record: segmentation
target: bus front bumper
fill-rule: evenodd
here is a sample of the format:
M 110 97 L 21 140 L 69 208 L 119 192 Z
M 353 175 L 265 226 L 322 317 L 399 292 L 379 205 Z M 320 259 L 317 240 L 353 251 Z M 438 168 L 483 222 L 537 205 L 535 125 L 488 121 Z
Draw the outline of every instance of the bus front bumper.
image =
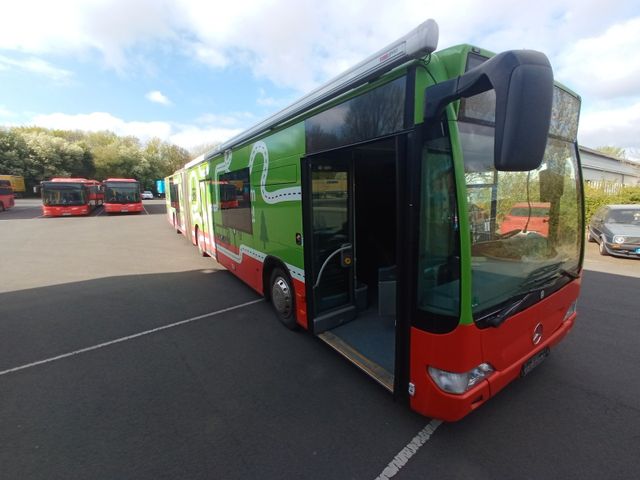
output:
M 552 349 L 566 336 L 575 323 L 576 313 L 561 324 L 545 341 L 540 343 L 532 352 L 505 368 L 496 371 L 468 391 L 462 394 L 451 394 L 440 389 L 429 375 L 425 365 L 423 371 L 416 377 L 415 394 L 410 399 L 411 408 L 419 413 L 429 417 L 451 422 L 459 420 L 479 407 L 514 380 L 522 376 L 523 366 L 528 361 L 543 351 Z
M 118 204 L 112 204 L 106 203 L 103 204 L 105 213 L 122 213 L 137 212 L 141 212 L 143 209 L 142 203 Z

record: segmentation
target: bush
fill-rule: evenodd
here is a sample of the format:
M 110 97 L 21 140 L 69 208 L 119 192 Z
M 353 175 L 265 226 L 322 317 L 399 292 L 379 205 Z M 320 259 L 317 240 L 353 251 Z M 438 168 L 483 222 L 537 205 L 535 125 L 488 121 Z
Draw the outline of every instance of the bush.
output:
M 585 185 L 585 220 L 588 225 L 592 217 L 599 208 L 608 204 L 640 204 L 640 186 L 630 187 L 629 186 L 620 188 L 616 193 L 607 193 L 604 184 L 600 187 L 594 187 L 589 185 Z

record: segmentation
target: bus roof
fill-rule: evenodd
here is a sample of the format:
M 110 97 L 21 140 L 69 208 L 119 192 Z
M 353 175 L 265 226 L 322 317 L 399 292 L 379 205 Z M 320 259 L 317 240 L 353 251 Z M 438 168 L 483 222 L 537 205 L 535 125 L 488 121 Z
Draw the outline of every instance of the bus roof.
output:
M 49 180 L 50 182 L 69 183 L 85 183 L 89 181 L 85 178 L 63 177 L 56 177 Z
M 128 182 L 132 183 L 135 182 L 139 182 L 135 179 L 127 178 L 109 178 L 105 180 L 104 179 L 104 183 L 109 182 Z

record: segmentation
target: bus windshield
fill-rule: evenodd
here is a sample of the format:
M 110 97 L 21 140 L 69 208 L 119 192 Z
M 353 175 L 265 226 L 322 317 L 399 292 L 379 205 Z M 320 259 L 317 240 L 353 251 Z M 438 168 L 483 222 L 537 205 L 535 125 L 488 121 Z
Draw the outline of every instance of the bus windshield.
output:
M 575 143 L 580 100 L 556 86 L 555 91 L 550 132 L 543 161 L 538 169 L 526 172 L 495 171 L 493 160 L 494 134 L 492 119 L 493 108 L 491 95 L 482 94 L 467 100 L 467 106 L 463 103 L 458 124 L 464 164 L 467 203 L 471 236 L 472 278 L 472 311 L 476 320 L 491 314 L 502 305 L 538 289 L 564 285 L 560 281 L 576 277 L 579 269 L 582 233 L 581 190 Z
M 123 182 L 121 183 L 107 183 L 105 191 L 105 203 L 134 203 L 141 202 L 139 183 L 127 183 Z
M 56 184 L 51 183 L 43 187 L 42 191 L 43 205 L 49 206 L 83 205 L 87 203 L 86 190 L 83 185 L 77 184 L 64 184 L 60 183 Z

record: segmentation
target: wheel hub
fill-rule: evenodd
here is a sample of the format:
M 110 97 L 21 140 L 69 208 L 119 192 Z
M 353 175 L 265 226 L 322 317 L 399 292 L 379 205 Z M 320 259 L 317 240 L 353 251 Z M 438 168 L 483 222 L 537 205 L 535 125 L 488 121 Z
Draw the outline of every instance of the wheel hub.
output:
M 287 318 L 290 315 L 292 306 L 292 298 L 290 289 L 286 281 L 279 276 L 275 281 L 272 288 L 272 301 L 275 308 L 280 314 Z

